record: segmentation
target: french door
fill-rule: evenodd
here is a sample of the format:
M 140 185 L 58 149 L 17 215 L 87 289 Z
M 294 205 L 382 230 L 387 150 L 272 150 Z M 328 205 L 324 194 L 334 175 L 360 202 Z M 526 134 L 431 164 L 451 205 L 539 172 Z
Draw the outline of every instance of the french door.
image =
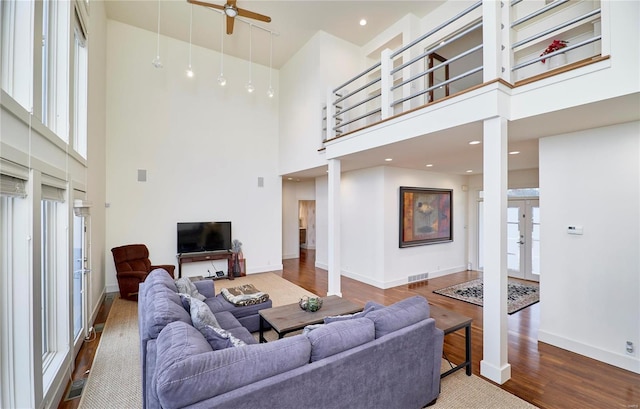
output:
M 515 200 L 509 199 L 507 213 L 507 264 L 509 276 L 534 281 L 539 281 L 540 271 L 540 222 L 539 199 L 521 199 Z M 479 247 L 478 260 L 478 267 L 482 270 L 484 266 L 483 253 L 483 204 L 480 200 L 478 209 L 479 213 L 478 240 Z
M 73 264 L 72 297 L 73 323 L 73 334 L 75 347 L 79 349 L 85 337 L 89 336 L 88 327 L 88 322 L 89 318 L 88 309 L 88 273 L 90 273 L 89 247 L 88 243 L 89 237 L 88 233 L 89 218 L 89 214 L 79 214 L 74 211 L 73 222 Z
M 535 281 L 539 281 L 540 271 L 540 223 L 539 200 L 509 200 L 507 212 L 507 257 L 508 275 L 512 277 Z

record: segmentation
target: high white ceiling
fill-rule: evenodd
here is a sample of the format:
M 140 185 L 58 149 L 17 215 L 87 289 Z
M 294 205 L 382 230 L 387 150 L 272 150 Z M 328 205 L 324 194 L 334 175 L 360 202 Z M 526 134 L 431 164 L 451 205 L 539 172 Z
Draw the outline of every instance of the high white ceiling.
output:
M 408 1 L 315 1 L 305 0 L 273 1 L 250 1 L 238 0 L 237 7 L 270 16 L 272 23 L 256 22 L 252 32 L 253 63 L 269 66 L 269 33 L 257 28 L 261 26 L 278 34 L 273 37 L 273 66 L 278 69 L 291 58 L 317 31 L 322 30 L 361 47 L 410 12 L 421 18 L 445 2 L 432 0 Z M 455 174 L 482 173 L 482 145 L 468 146 L 468 140 L 482 138 L 482 124 L 471 124 L 375 149 L 343 158 L 343 171 L 385 165 Z M 520 154 L 509 157 L 509 170 L 538 168 L 538 139 L 545 136 L 616 124 L 640 119 L 640 102 L 636 94 L 599 102 L 509 123 L 509 150 L 519 150 Z M 219 51 L 223 18 L 220 12 L 199 6 L 192 6 L 185 0 L 160 0 L 160 34 L 189 42 L 190 12 L 193 7 L 192 44 Z M 153 32 L 157 32 L 158 0 L 106 0 L 106 17 Z M 224 35 L 224 53 L 248 60 L 250 25 L 237 18 L 233 35 Z M 326 166 L 283 176 L 298 179 L 325 175 Z M 369 23 L 362 28 L 358 22 L 364 17 Z M 155 52 L 154 48 L 149 50 L 150 62 Z M 222 6 L 226 0 L 211 1 Z M 393 157 L 393 162 L 384 162 L 386 157 Z M 435 166 L 426 169 L 426 164 L 432 162 Z
M 278 69 L 295 54 L 317 31 L 321 30 L 357 45 L 362 46 L 371 40 L 378 34 L 409 13 L 421 18 L 445 2 L 432 0 L 410 1 L 312 1 L 308 0 L 284 1 L 252 1 L 238 0 L 237 7 L 270 16 L 272 21 L 267 23 L 246 19 L 236 18 L 233 35 L 224 35 L 224 53 L 248 60 L 249 56 L 249 21 L 256 25 L 250 30 L 253 52 L 252 60 L 259 64 L 269 66 L 269 33 L 258 28 L 263 27 L 277 34 L 273 38 L 273 66 Z M 193 6 L 192 44 L 219 51 L 223 17 L 220 11 L 190 4 L 185 0 L 160 0 L 160 34 L 189 42 L 190 12 Z M 158 9 L 159 2 L 154 0 L 106 0 L 107 18 L 157 33 Z M 213 4 L 224 5 L 226 0 L 209 0 Z M 359 22 L 364 17 L 368 22 L 366 26 L 360 26 Z

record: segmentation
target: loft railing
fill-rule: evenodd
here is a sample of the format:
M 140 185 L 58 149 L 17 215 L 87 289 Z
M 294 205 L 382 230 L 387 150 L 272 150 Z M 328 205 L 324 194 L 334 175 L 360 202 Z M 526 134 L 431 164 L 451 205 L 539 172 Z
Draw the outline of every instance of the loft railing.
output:
M 513 41 L 510 48 L 513 57 L 511 70 L 512 74 L 511 79 L 515 82 L 539 74 L 541 69 L 558 68 L 579 61 L 595 57 L 601 55 L 601 42 L 602 38 L 600 28 L 601 10 L 599 1 L 580 1 L 556 0 L 542 7 L 532 7 L 531 3 L 520 0 L 513 0 L 510 5 L 512 20 L 510 25 Z M 559 49 L 551 49 L 549 53 L 542 52 L 555 40 L 565 42 L 566 46 Z
M 371 66 L 347 81 L 328 91 L 326 104 L 323 108 L 323 142 L 346 134 L 459 93 L 493 79 L 485 69 L 483 61 L 486 56 L 503 62 L 501 79 L 512 83 L 539 76 L 548 76 L 548 69 L 591 59 L 601 55 L 600 0 L 557 0 L 547 3 L 513 0 L 503 7 L 509 7 L 508 12 L 488 11 L 500 14 L 486 20 L 482 14 L 491 8 L 478 1 L 404 46 L 393 51 L 386 49 L 381 52 L 380 62 Z M 503 31 L 503 42 L 511 45 L 507 47 L 483 42 L 483 23 L 485 21 L 496 21 L 508 34 Z M 562 41 L 565 47 L 546 54 L 542 53 L 553 40 Z M 563 57 L 559 65 L 554 62 L 557 56 Z

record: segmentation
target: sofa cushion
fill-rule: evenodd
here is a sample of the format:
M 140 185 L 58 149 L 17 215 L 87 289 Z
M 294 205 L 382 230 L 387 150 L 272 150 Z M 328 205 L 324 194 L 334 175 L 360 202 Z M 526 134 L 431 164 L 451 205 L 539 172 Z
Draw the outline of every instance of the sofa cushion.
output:
M 202 280 L 194 281 L 193 283 L 200 294 L 201 294 L 207 298 L 215 297 L 215 285 L 213 279 L 204 279 Z
M 145 279 L 145 283 L 149 288 L 157 284 L 161 284 L 165 286 L 170 289 L 174 290 L 174 292 L 177 292 L 176 286 L 174 280 L 171 276 L 166 270 L 162 269 L 154 269 L 149 273 Z
M 170 291 L 156 297 L 152 296 L 146 299 L 146 304 L 142 310 L 144 315 L 143 320 L 147 329 L 149 337 L 153 339 L 157 337 L 161 330 L 167 325 L 175 321 L 181 321 L 189 325 L 192 325 L 190 314 L 184 309 L 177 293 Z
M 199 293 L 196 286 L 193 283 L 188 277 L 183 277 L 175 280 L 175 284 L 177 288 L 178 292 L 188 294 L 193 298 L 195 298 L 201 301 L 205 300 L 206 297 Z
M 216 327 L 209 325 L 205 325 L 199 328 L 199 329 L 213 350 L 219 350 L 232 347 L 237 347 L 247 345 L 244 341 L 238 338 L 231 334 L 227 331 L 221 328 Z
M 429 304 L 425 298 L 421 296 L 415 296 L 403 300 L 384 308 L 375 310 L 367 313 L 365 317 L 373 321 L 375 328 L 375 337 L 376 339 L 400 329 L 429 318 L 430 314 Z
M 377 309 L 385 308 L 384 305 L 371 301 L 370 301 L 365 304 L 363 311 L 352 314 L 348 314 L 333 316 L 328 316 L 324 318 L 324 323 L 327 324 L 338 321 L 348 320 L 356 318 L 361 318 L 365 316 L 369 312 L 373 311 Z
M 220 327 L 226 330 L 230 330 L 234 328 L 242 327 L 241 323 L 228 311 L 224 311 L 213 314 L 218 322 Z
M 243 346 L 239 348 L 229 348 L 213 352 L 210 346 L 199 331 L 189 325 L 181 323 L 174 323 L 167 326 L 159 336 L 157 344 L 156 390 L 160 406 L 166 408 L 184 407 L 200 401 L 300 367 L 308 363 L 311 347 L 307 338 L 301 335 L 289 337 L 273 342 Z
M 200 329 L 200 328 L 208 325 L 214 327 L 221 328 L 215 316 L 210 309 L 204 302 L 192 297 L 190 301 L 190 310 L 191 320 L 196 329 Z
M 366 318 L 355 318 L 350 320 L 338 321 L 317 328 L 305 334 L 311 343 L 311 351 L 310 362 L 314 362 L 369 342 L 375 340 L 375 330 L 373 322 Z

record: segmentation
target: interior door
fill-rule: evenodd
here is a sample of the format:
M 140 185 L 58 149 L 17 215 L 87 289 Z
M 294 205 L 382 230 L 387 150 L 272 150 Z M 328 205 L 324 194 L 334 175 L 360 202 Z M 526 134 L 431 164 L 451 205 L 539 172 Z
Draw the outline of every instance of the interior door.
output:
M 534 281 L 539 281 L 539 242 L 540 238 L 539 233 L 540 228 L 539 211 L 539 204 L 538 200 L 509 200 L 507 212 L 507 263 L 509 276 Z

